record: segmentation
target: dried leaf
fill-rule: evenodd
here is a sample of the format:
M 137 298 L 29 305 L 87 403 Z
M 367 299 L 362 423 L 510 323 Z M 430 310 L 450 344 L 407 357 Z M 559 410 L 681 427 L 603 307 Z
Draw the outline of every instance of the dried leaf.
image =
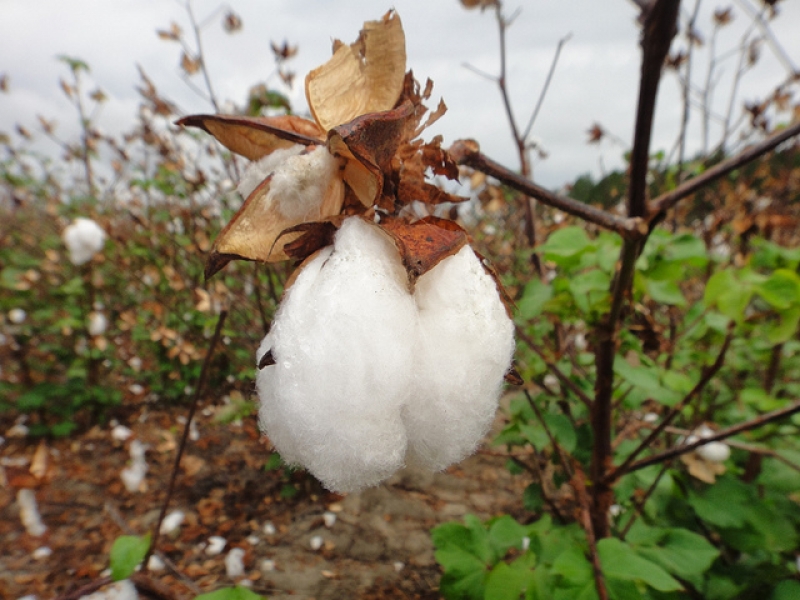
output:
M 237 32 L 242 29 L 243 24 L 240 16 L 231 10 L 230 10 L 225 14 L 223 22 L 223 26 L 226 32 L 231 33 Z
M 33 457 L 29 471 L 36 479 L 40 479 L 47 473 L 49 450 L 44 440 L 42 440 L 37 447 Z
M 228 149 L 251 160 L 257 160 L 280 148 L 287 148 L 295 144 L 310 145 L 323 143 L 322 132 L 315 123 L 294 115 L 286 115 L 271 117 L 244 117 L 220 115 L 193 115 L 178 120 L 176 124 L 186 127 L 198 127 L 211 134 Z
M 278 203 L 270 196 L 271 176 L 258 186 L 245 201 L 238 211 L 216 239 L 206 265 L 205 275 L 208 279 L 233 259 L 241 259 L 265 262 L 276 262 L 290 258 L 282 247 L 301 237 L 302 233 L 297 231 L 284 235 L 285 231 L 309 220 L 305 215 L 289 219 L 279 210 Z M 340 213 L 344 196 L 344 185 L 339 177 L 332 177 L 319 208 L 319 214 L 315 216 L 317 220 Z
M 456 253 L 468 242 L 466 232 L 453 221 L 434 217 L 427 217 L 419 221 L 409 224 L 399 219 L 386 219 L 378 225 L 393 238 L 400 254 L 402 262 L 407 271 L 410 282 L 412 286 L 419 277 L 431 269 L 443 259 Z
M 716 476 L 724 474 L 726 470 L 724 463 L 719 463 L 708 461 L 704 459 L 694 452 L 689 452 L 680 456 L 680 459 L 687 467 L 689 474 L 699 480 L 709 484 L 715 484 Z
M 200 70 L 201 64 L 201 60 L 199 57 L 193 58 L 184 52 L 181 57 L 181 67 L 188 75 L 192 75 L 196 73 Z
M 333 56 L 328 62 L 309 73 L 306 78 L 306 94 L 310 109 L 317 123 L 326 131 L 364 114 L 389 110 L 395 105 L 403 89 L 406 59 L 405 38 L 400 18 L 394 11 L 390 11 L 379 21 L 366 22 L 357 41 L 350 45 L 337 45 Z

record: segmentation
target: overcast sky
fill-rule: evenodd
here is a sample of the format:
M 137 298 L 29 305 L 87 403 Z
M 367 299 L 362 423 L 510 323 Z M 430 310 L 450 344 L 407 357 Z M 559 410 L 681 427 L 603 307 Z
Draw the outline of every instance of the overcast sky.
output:
M 353 42 L 364 20 L 375 20 L 392 6 L 399 12 L 406 32 L 408 64 L 419 80 L 434 80 L 434 103 L 442 96 L 450 109 L 433 131 L 444 135 L 446 145 L 463 136 L 477 139 L 486 153 L 515 169 L 518 164 L 497 86 L 463 66 L 465 62 L 488 74 L 498 74 L 498 35 L 493 13 L 463 10 L 458 0 L 396 0 L 384 3 L 374 0 L 233 0 L 228 5 L 212 0 L 193 0 L 194 15 L 201 21 L 222 5 L 231 7 L 243 20 L 243 29 L 234 36 L 224 33 L 219 15 L 203 31 L 206 60 L 219 98 L 243 104 L 249 87 L 266 79 L 274 69 L 269 41 L 297 44 L 300 51 L 289 67 L 298 73 L 298 82 L 290 95 L 297 111 L 306 110 L 301 81 L 307 71 L 328 59 L 332 38 Z M 138 101 L 136 65 L 141 65 L 164 95 L 173 99 L 185 113 L 209 112 L 211 107 L 179 78 L 180 46 L 158 39 L 156 29 L 167 29 L 172 21 L 189 30 L 184 2 L 169 0 L 0 0 L 0 75 L 7 75 L 9 91 L 0 95 L 0 132 L 12 133 L 16 122 L 36 131 L 36 115 L 57 119 L 60 133 L 66 137 L 76 126 L 71 107 L 58 88 L 58 78 L 69 78 L 67 68 L 55 59 L 60 53 L 86 61 L 91 69 L 89 89 L 99 86 L 109 97 L 97 121 L 105 132 L 122 131 L 132 126 Z M 537 100 L 559 40 L 570 34 L 532 133 L 549 155 L 535 164 L 535 179 L 555 188 L 583 173 L 599 174 L 601 161 L 607 170 L 621 165 L 622 146 L 606 142 L 599 146 L 587 145 L 587 130 L 597 121 L 627 144 L 631 137 L 638 84 L 639 54 L 635 6 L 626 0 L 505 0 L 507 14 L 521 10 L 508 33 L 508 80 L 516 116 L 523 127 Z M 761 7 L 760 0 L 703 0 L 699 29 L 709 35 L 712 9 L 732 5 L 735 22 L 721 31 L 716 45 L 720 54 L 737 47 L 743 28 L 749 23 L 745 7 Z M 681 108 L 674 75 L 667 75 L 659 99 L 653 149 L 671 149 L 678 131 Z M 786 68 L 765 45 L 761 65 L 743 77 L 741 99 L 755 101 L 786 77 Z M 800 66 L 800 3 L 796 0 L 780 1 L 781 16 L 771 25 L 792 63 Z M 714 108 L 724 114 L 736 55 L 721 64 Z M 708 61 L 701 53 L 696 61 L 697 76 L 704 78 Z M 695 113 L 693 140 L 699 140 L 699 113 Z M 684 13 L 694 7 L 694 0 L 684 1 Z

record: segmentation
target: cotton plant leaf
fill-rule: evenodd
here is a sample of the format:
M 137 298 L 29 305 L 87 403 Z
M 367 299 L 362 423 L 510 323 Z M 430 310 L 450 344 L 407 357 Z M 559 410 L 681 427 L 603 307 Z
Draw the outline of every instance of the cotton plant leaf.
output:
M 229 150 L 253 161 L 257 160 L 279 149 L 291 147 L 295 144 L 310 145 L 323 143 L 325 133 L 313 122 L 295 115 L 283 115 L 271 117 L 248 117 L 224 115 L 193 115 L 178 120 L 177 124 L 186 127 L 197 127 L 212 135 Z
M 389 11 L 381 20 L 366 22 L 357 41 L 349 45 L 336 43 L 333 58 L 308 74 L 305 82 L 306 96 L 313 116 L 322 129 L 330 130 L 361 115 L 388 110 L 394 107 L 403 89 L 406 62 L 405 37 L 399 16 L 393 11 Z
M 206 265 L 205 275 L 208 279 L 235 258 L 269 263 L 286 260 L 290 257 L 284 250 L 284 245 L 291 243 L 303 234 L 297 230 L 283 236 L 283 232 L 312 219 L 301 217 L 291 218 L 282 213 L 275 199 L 270 196 L 272 176 L 266 179 L 251 193 L 231 220 L 220 233 L 213 246 Z M 344 188 L 342 180 L 338 177 L 333 177 L 329 182 L 314 220 L 318 220 L 338 214 L 341 209 L 344 196 Z

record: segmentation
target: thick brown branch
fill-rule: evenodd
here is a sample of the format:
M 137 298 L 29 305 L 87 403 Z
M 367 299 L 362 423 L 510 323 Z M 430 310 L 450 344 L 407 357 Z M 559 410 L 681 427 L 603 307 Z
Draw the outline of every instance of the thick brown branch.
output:
M 675 32 L 680 0 L 658 0 L 647 12 L 644 19 L 642 40 L 643 56 L 641 66 L 640 84 L 630 170 L 630 186 L 628 202 L 628 217 L 643 217 L 646 212 L 646 184 L 653 119 L 662 68 Z
M 544 204 L 551 206 L 617 233 L 625 239 L 640 239 L 648 233 L 643 219 L 624 219 L 571 198 L 554 193 L 517 174 L 489 158 L 480 152 L 478 144 L 473 140 L 458 140 L 450 148 L 448 152 L 457 163 L 468 166 L 495 178 L 502 183 L 527 195 L 535 198 Z
M 664 218 L 666 212 L 680 201 L 710 183 L 747 164 L 800 133 L 800 122 L 797 122 L 733 157 L 718 164 L 667 193 L 661 195 L 650 202 L 648 221 L 654 226 Z
M 698 440 L 692 443 L 681 445 L 632 463 L 626 469 L 625 473 L 621 473 L 620 476 L 633 472 L 652 465 L 660 463 L 692 451 L 711 442 L 720 441 L 743 432 L 759 428 L 769 423 L 783 419 L 800 412 L 800 402 L 796 402 L 789 406 L 771 412 L 722 430 L 713 435 Z

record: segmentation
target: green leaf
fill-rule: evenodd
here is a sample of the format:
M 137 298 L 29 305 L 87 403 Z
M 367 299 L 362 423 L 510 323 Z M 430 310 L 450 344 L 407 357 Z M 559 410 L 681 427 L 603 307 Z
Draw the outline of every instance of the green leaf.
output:
M 529 580 L 532 579 L 532 573 L 529 569 L 519 568 L 514 568 L 510 565 L 504 562 L 499 562 L 492 570 L 487 577 L 484 596 L 484 600 L 517 600 L 526 592 Z
M 550 431 L 558 443 L 566 452 L 571 453 L 575 450 L 577 439 L 576 434 L 571 422 L 565 415 L 559 414 L 545 414 L 544 419 Z
M 110 553 L 110 560 L 111 576 L 114 581 L 119 581 L 128 578 L 142 561 L 150 545 L 150 534 L 143 536 L 121 536 L 116 539 L 113 544 Z
M 544 498 L 541 486 L 537 483 L 530 483 L 525 489 L 523 493 L 522 501 L 524 509 L 530 512 L 536 513 L 540 512 L 544 505 Z
M 646 279 L 645 282 L 647 293 L 654 301 L 664 304 L 676 306 L 685 306 L 686 302 L 685 298 L 679 286 L 674 281 L 666 280 L 662 280 Z
M 581 585 L 594 580 L 593 571 L 592 567 L 580 546 L 573 546 L 565 551 L 556 558 L 552 565 L 551 572 L 560 576 L 573 585 Z
M 719 555 L 719 551 L 702 536 L 685 529 L 675 528 L 666 531 L 658 546 L 636 548 L 638 554 L 658 564 L 672 574 L 685 579 L 706 572 L 714 561 Z
M 541 314 L 542 309 L 546 302 L 552 298 L 553 292 L 552 287 L 537 278 L 533 278 L 525 287 L 521 298 L 518 304 L 520 319 L 529 320 Z
M 757 292 L 764 300 L 774 308 L 781 310 L 786 309 L 800 302 L 800 276 L 793 272 L 785 269 L 778 269 L 767 280 L 757 286 Z
M 786 580 L 779 583 L 775 588 L 769 600 L 797 600 L 800 596 L 800 582 L 790 580 Z
M 800 323 L 800 306 L 796 306 L 779 312 L 777 322 L 771 323 L 766 327 L 767 338 L 770 343 L 774 345 L 784 343 L 788 341 L 794 337 Z
M 239 586 L 235 586 L 233 587 L 223 588 L 216 591 L 198 595 L 193 600 L 264 600 L 263 596 L 259 595 L 245 587 Z
M 489 532 L 489 539 L 497 551 L 497 556 L 503 556 L 511 548 L 516 548 L 520 549 L 522 545 L 522 539 L 526 536 L 527 530 L 526 528 L 509 515 L 504 515 L 490 521 Z
M 675 591 L 683 589 L 680 583 L 658 565 L 640 556 L 627 544 L 616 538 L 604 538 L 598 542 L 597 547 L 604 575 L 608 578 L 626 581 L 639 581 L 659 591 Z
M 574 256 L 580 253 L 590 245 L 591 241 L 582 227 L 574 226 L 570 226 L 558 230 L 551 234 L 543 245 L 539 247 L 539 251 L 547 258 L 568 257 Z

